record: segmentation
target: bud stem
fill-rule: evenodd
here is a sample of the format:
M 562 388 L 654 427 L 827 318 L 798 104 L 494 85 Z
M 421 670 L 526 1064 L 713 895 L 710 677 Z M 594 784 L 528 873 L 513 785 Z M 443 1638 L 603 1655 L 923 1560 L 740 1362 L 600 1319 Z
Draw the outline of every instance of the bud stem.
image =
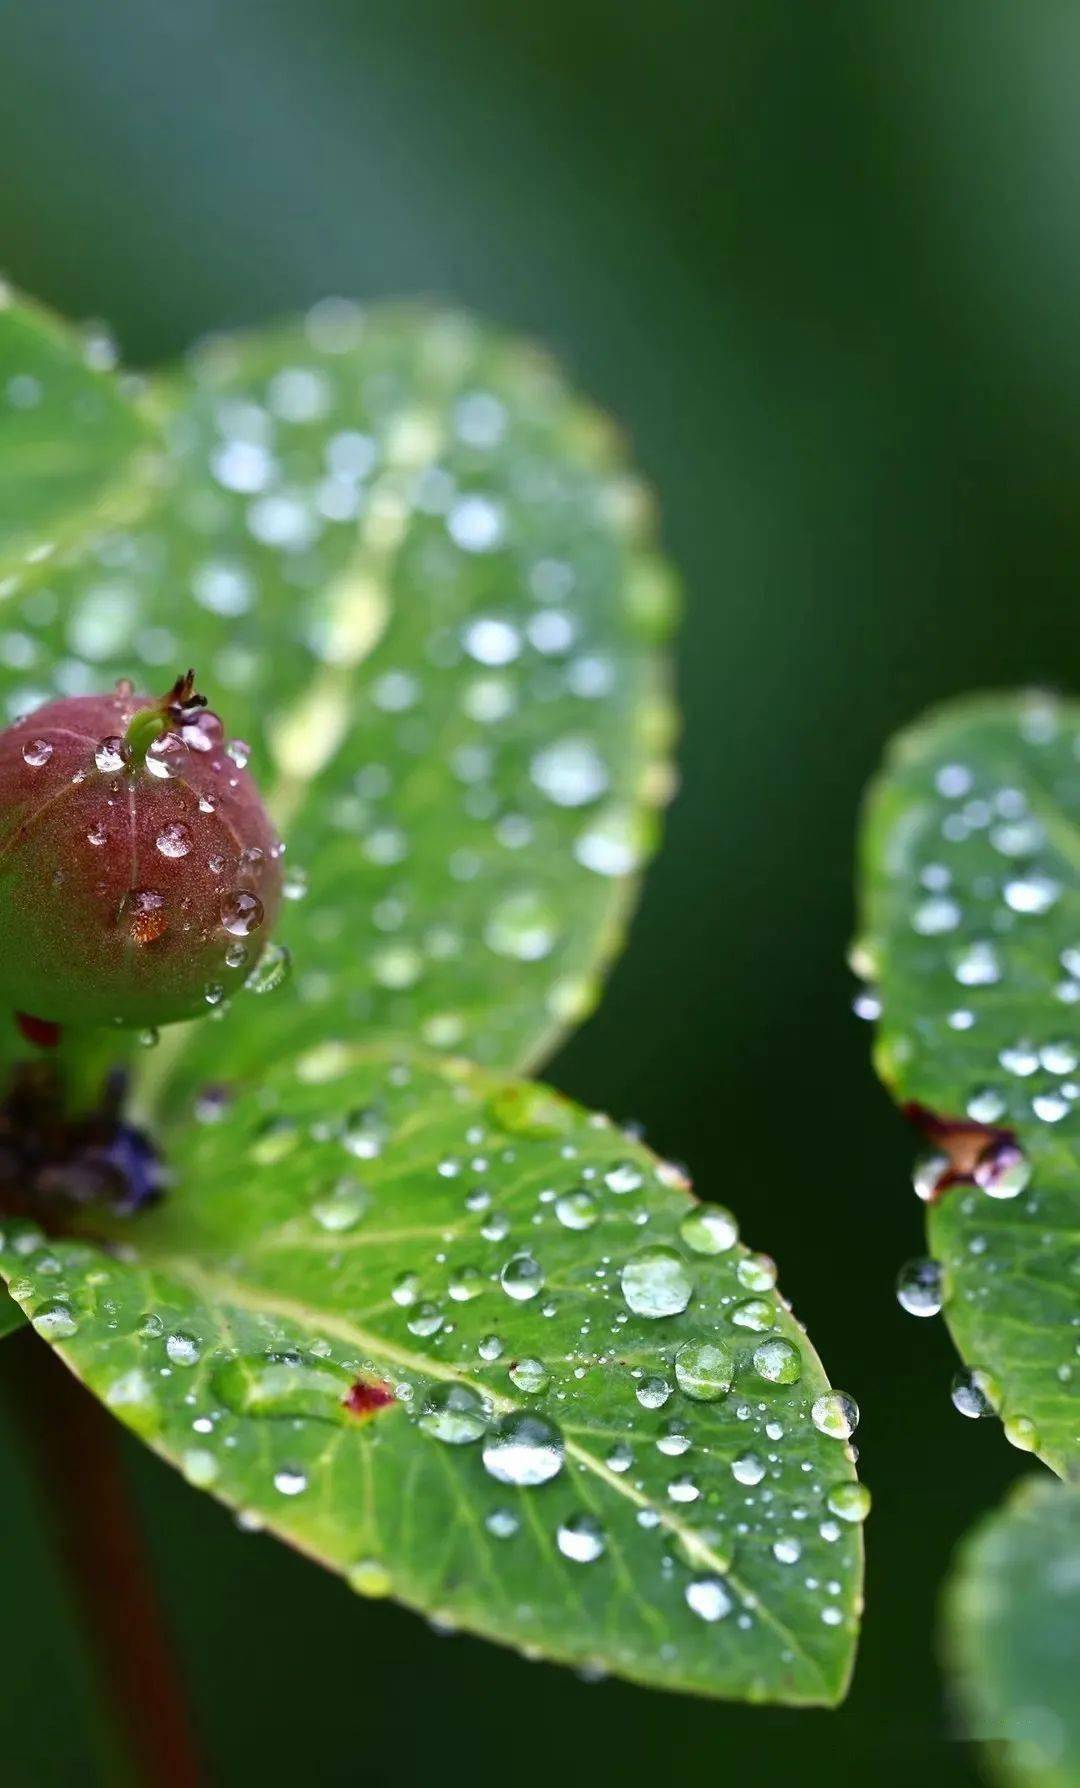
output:
M 124 738 L 130 755 L 129 762 L 131 767 L 141 767 L 145 762 L 147 751 L 152 743 L 168 730 L 169 722 L 159 706 L 138 710 L 129 723 Z

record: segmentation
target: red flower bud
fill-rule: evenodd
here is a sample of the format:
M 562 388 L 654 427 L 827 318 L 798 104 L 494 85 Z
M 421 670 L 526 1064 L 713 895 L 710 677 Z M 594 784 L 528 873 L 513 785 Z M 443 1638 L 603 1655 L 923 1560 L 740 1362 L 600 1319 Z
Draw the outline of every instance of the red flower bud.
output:
M 0 733 L 0 999 L 9 1011 L 58 1024 L 152 1026 L 202 1013 L 234 989 L 257 958 L 278 909 L 282 854 L 238 742 L 226 746 L 221 720 L 207 710 L 190 672 L 159 700 L 136 695 L 127 683 L 110 694 L 54 700 Z

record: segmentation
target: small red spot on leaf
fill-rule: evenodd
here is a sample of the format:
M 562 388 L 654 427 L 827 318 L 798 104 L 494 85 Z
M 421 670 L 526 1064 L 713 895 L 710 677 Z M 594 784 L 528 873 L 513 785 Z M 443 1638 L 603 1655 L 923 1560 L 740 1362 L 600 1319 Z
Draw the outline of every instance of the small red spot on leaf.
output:
M 40 1048 L 55 1049 L 60 1042 L 61 1028 L 58 1024 L 20 1012 L 16 1014 L 16 1022 L 19 1030 L 25 1039 Z
M 343 1401 L 348 1412 L 361 1420 L 367 1418 L 396 1401 L 395 1397 L 389 1386 L 384 1383 L 357 1380 L 352 1386 Z

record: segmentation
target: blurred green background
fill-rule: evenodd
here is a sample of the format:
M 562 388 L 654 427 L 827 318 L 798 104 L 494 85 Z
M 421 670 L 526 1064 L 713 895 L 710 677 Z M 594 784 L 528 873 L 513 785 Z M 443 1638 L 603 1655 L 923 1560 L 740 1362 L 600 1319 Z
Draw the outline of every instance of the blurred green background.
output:
M 365 298 L 419 291 L 454 297 L 550 342 L 627 429 L 664 506 L 666 542 L 686 577 L 684 786 L 627 952 L 600 1012 L 550 1069 L 566 1090 L 643 1125 L 658 1148 L 688 1162 L 702 1191 L 736 1206 L 751 1245 L 768 1248 L 833 1377 L 861 1399 L 864 1472 L 874 1490 L 865 1639 L 851 1700 L 838 1715 L 730 1708 L 577 1679 L 464 1639 L 443 1639 L 394 1606 L 370 1606 L 269 1540 L 252 1537 L 133 1446 L 129 1455 L 209 1749 L 222 1783 L 424 1786 L 457 1776 L 526 1788 L 593 1773 L 624 1788 L 721 1772 L 746 1788 L 837 1779 L 962 1788 L 978 1779 L 974 1752 L 958 1740 L 932 1652 L 935 1599 L 955 1539 L 1025 1465 L 991 1424 L 963 1423 L 948 1403 L 951 1351 L 939 1324 L 915 1324 L 893 1302 L 895 1269 L 923 1244 L 907 1177 L 913 1142 L 872 1078 L 842 959 L 852 924 L 849 863 L 858 798 L 888 733 L 927 703 L 963 688 L 1035 680 L 1080 687 L 1075 585 L 1080 546 L 1079 10 L 1067 0 L 916 0 L 823 6 L 788 0 L 534 0 L 42 0 L 0 12 L 0 260 L 13 280 L 73 316 L 109 319 L 131 364 L 167 359 L 203 330 L 264 319 L 334 290 Z M 90 1781 L 87 1673 L 17 1460 L 1 1431 L 0 1526 L 5 1626 L 0 1769 L 12 1788 Z

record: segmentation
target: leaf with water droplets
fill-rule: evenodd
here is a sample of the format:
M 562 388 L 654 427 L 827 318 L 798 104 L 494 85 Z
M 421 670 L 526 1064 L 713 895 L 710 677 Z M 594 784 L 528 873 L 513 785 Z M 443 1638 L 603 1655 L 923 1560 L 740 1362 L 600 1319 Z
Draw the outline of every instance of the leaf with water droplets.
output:
M 164 1139 L 174 1182 L 160 1207 L 79 1240 L 43 1239 L 21 1224 L 8 1225 L 0 1268 L 34 1324 L 106 1405 L 199 1486 L 343 1575 L 361 1593 L 389 1593 L 439 1619 L 537 1654 L 671 1688 L 752 1700 L 832 1704 L 843 1695 L 853 1659 L 861 1597 L 862 1515 L 848 1435 L 858 1415 L 849 1397 L 833 1406 L 818 1358 L 770 1281 L 747 1327 L 745 1263 L 751 1260 L 727 1211 L 707 1224 L 679 1174 L 611 1125 L 545 1089 L 435 1057 L 338 1043 L 275 1059 L 231 1100 L 180 1113 Z
M 673 727 L 662 650 L 673 610 L 672 576 L 655 550 L 652 508 L 608 422 L 574 396 L 547 357 L 462 315 L 395 306 L 368 312 L 339 303 L 317 306 L 301 323 L 243 339 L 215 339 L 157 396 L 167 424 L 170 476 L 139 526 L 109 529 L 51 579 L 52 610 L 13 606 L 6 625 L 25 630 L 41 692 L 107 688 L 122 675 L 151 690 L 179 665 L 194 664 L 211 703 L 220 705 L 286 839 L 286 909 L 275 934 L 289 953 L 278 977 L 259 975 L 221 1014 L 214 1045 L 233 1073 L 259 1069 L 271 1030 L 283 1049 L 338 1031 L 401 1036 L 505 1067 L 530 1064 L 592 1008 L 672 782 L 667 755 Z M 172 1030 L 143 1062 L 145 1106 L 205 1075 L 206 1032 Z M 11 703 L 27 679 L 0 675 Z
M 126 399 L 112 373 L 112 348 L 100 333 L 75 334 L 37 307 L 17 300 L 0 282 L 0 566 L 0 596 L 7 598 L 24 584 L 40 583 L 43 572 L 51 574 L 57 554 L 72 547 L 80 537 L 134 507 L 145 492 L 150 428 L 134 404 Z M 34 643 L 8 615 L 3 655 L 5 681 L 37 689 Z
M 916 1188 L 927 1201 L 930 1251 L 942 1271 L 914 1262 L 932 1292 L 926 1313 L 940 1304 L 969 1372 L 954 1387 L 956 1406 L 973 1415 L 997 1409 L 1015 1446 L 1039 1453 L 1059 1474 L 1080 1476 L 1080 716 L 1077 705 L 1032 695 L 977 698 L 946 708 L 900 736 L 869 799 L 862 840 L 862 927 L 855 965 L 873 982 L 870 1011 L 880 1010 L 875 1059 L 883 1079 L 925 1136 L 929 1151 L 916 1174 Z M 901 1297 L 913 1298 L 908 1269 Z
M 1004 1508 L 982 1522 L 964 1542 L 946 1598 L 945 1645 L 966 1707 L 973 1736 L 987 1742 L 987 1760 L 1002 1780 L 1016 1788 L 1074 1788 L 1080 1777 L 1080 1706 L 1076 1693 L 1076 1670 L 1080 1647 L 1080 1492 L 1045 1479 L 1027 1479 L 1016 1487 Z

